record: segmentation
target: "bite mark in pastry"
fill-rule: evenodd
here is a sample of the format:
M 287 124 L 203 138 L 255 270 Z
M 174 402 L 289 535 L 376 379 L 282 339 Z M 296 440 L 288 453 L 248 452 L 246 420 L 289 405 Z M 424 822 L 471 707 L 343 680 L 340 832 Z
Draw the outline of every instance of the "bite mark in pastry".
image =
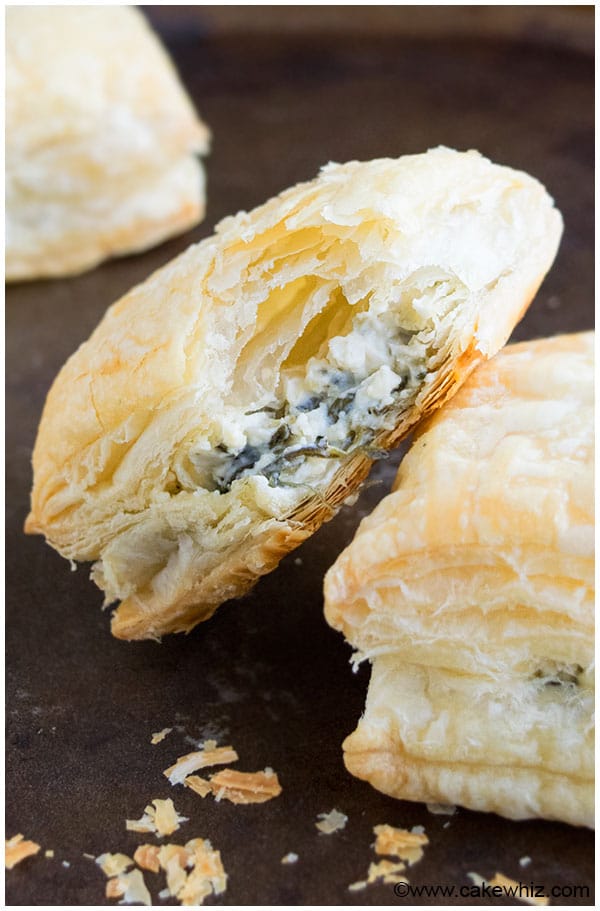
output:
M 448 399 L 478 362 L 497 351 L 528 304 L 553 259 L 561 232 L 561 218 L 541 185 L 527 175 L 494 165 L 478 154 L 439 148 L 422 155 L 325 167 L 315 181 L 296 186 L 253 211 L 223 220 L 214 236 L 185 252 L 111 307 L 97 329 L 63 367 L 48 396 L 34 452 L 34 485 L 27 531 L 40 532 L 68 559 L 95 561 L 93 576 L 109 601 L 123 600 L 113 618 L 113 633 L 122 638 L 143 638 L 191 628 L 227 599 L 241 594 L 336 511 L 366 476 L 373 459 L 399 441 L 420 419 Z
M 10 282 L 82 272 L 111 256 L 145 249 L 198 223 L 205 213 L 204 172 L 196 156 L 207 151 L 209 132 L 195 113 L 166 54 L 141 14 L 134 7 L 12 7 L 6 13 L 6 275 Z
M 518 818 L 539 816 L 593 826 L 594 799 L 593 718 L 594 581 L 593 446 L 593 332 L 510 346 L 480 368 L 444 409 L 424 424 L 399 470 L 394 489 L 361 524 L 353 541 L 328 572 L 325 583 L 326 617 L 373 666 L 365 713 L 344 744 L 346 768 L 384 792 L 403 799 L 456 804 Z

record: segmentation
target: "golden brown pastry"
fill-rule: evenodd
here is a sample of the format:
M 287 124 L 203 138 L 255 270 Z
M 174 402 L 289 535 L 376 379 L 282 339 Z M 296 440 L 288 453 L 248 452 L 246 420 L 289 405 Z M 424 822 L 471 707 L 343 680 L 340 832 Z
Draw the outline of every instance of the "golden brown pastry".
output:
M 423 425 L 399 471 L 394 489 L 361 524 L 353 541 L 326 574 L 326 618 L 373 666 L 365 713 L 344 744 L 346 768 L 384 792 L 403 799 L 456 804 L 518 818 L 539 816 L 592 827 L 594 810 L 593 706 L 594 690 L 593 332 L 509 346 L 475 373 L 449 404 Z
M 134 7 L 68 6 L 12 7 L 6 11 L 6 278 L 11 281 L 72 274 L 90 268 L 109 256 L 142 250 L 199 222 L 204 214 L 204 172 L 196 156 L 207 151 L 208 131 L 197 117 L 168 58 L 143 17 Z
M 241 594 L 336 511 L 365 477 L 374 457 L 397 442 L 423 416 L 448 399 L 477 363 L 499 349 L 535 292 L 554 256 L 561 230 L 561 218 L 541 185 L 527 175 L 494 165 L 479 155 L 440 148 L 415 157 L 327 166 L 315 181 L 297 186 L 253 211 L 223 220 L 213 236 L 181 255 L 113 306 L 91 337 L 64 366 L 48 396 L 34 453 L 34 487 L 27 531 L 42 533 L 66 558 L 95 561 L 93 576 L 109 602 L 120 599 L 112 630 L 120 638 L 141 638 L 190 629 L 225 600 Z

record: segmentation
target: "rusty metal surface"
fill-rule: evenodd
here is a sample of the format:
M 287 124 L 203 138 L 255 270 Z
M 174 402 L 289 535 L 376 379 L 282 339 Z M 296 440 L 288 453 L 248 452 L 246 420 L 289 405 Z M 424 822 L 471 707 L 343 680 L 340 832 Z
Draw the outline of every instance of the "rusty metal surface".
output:
M 453 818 L 430 815 L 423 806 L 393 801 L 344 772 L 340 742 L 354 727 L 364 703 L 369 670 L 351 674 L 348 647 L 322 620 L 322 578 L 360 520 L 388 490 L 400 455 L 377 467 L 357 506 L 343 511 L 240 602 L 228 604 L 189 636 L 168 637 L 162 644 L 117 642 L 109 636 L 109 619 L 84 566 L 76 573 L 40 539 L 22 535 L 30 482 L 29 458 L 45 395 L 62 362 L 89 333 L 112 301 L 191 242 L 209 234 L 220 217 L 257 204 L 296 181 L 312 177 L 325 161 L 400 155 L 442 143 L 459 148 L 476 147 L 495 160 L 530 171 L 547 185 L 565 216 L 566 231 L 555 266 L 513 337 L 520 339 L 586 328 L 593 324 L 593 60 L 582 53 L 517 41 L 426 41 L 379 35 L 241 35 L 211 33 L 200 16 L 168 20 L 155 14 L 189 91 L 215 134 L 208 166 L 208 214 L 201 227 L 144 255 L 117 260 L 78 278 L 10 287 L 7 294 L 7 835 L 21 832 L 55 851 L 55 859 L 30 858 L 7 875 L 7 902 L 12 905 L 104 904 L 104 875 L 82 852 L 132 851 L 146 838 L 125 831 L 125 817 L 139 817 L 150 798 L 170 796 L 188 821 L 173 838 L 209 837 L 221 853 L 231 880 L 219 904 L 479 904 L 478 898 L 396 898 L 391 886 L 371 886 L 366 892 L 348 893 L 347 884 L 363 877 L 372 858 L 372 826 L 382 822 L 403 826 L 424 825 L 432 843 L 409 875 L 413 884 L 469 884 L 468 870 L 490 877 L 498 870 L 513 878 L 546 886 L 593 886 L 593 834 L 541 821 L 517 823 L 460 809 Z M 282 796 L 264 805 L 239 807 L 202 800 L 187 789 L 172 789 L 160 772 L 195 742 L 211 734 L 237 747 L 243 769 L 275 768 L 283 785 Z M 336 807 L 350 818 L 343 832 L 323 837 L 315 828 L 316 815 Z M 160 745 L 150 745 L 150 734 L 168 725 L 177 728 Z M 145 877 L 155 900 L 165 881 L 150 872 Z M 552 904 L 591 904 L 591 898 L 555 897 Z M 295 866 L 282 866 L 279 859 L 290 850 L 300 855 Z M 534 859 L 525 872 L 517 862 L 524 854 Z

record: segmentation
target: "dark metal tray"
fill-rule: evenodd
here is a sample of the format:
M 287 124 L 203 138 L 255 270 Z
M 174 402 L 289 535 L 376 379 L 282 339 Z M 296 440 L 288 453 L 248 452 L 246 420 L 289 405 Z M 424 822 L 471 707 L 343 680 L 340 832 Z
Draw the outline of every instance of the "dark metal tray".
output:
M 593 326 L 593 59 L 583 48 L 544 33 L 509 37 L 407 37 L 387 25 L 359 31 L 318 28 L 318 7 L 313 29 L 277 29 L 274 11 L 270 31 L 215 28 L 210 8 L 150 9 L 214 138 L 208 165 L 208 215 L 200 228 L 144 255 L 111 262 L 78 278 L 11 287 L 7 294 L 7 835 L 21 832 L 55 851 L 55 858 L 33 857 L 7 875 L 7 900 L 12 905 L 104 904 L 104 875 L 82 852 L 131 851 L 144 839 L 125 831 L 125 817 L 138 817 L 151 798 L 169 796 L 190 820 L 173 838 L 209 837 L 221 852 L 230 880 L 221 904 L 480 904 L 477 898 L 396 898 L 391 886 L 375 885 L 360 893 L 347 892 L 348 884 L 363 877 L 372 858 L 372 826 L 384 822 L 399 826 L 424 825 L 431 841 L 422 861 L 409 872 L 414 885 L 469 884 L 468 870 L 490 877 L 496 872 L 545 886 L 588 887 L 589 897 L 568 891 L 552 904 L 593 903 L 593 833 L 540 821 L 517 823 L 460 809 L 452 818 L 430 815 L 424 806 L 394 801 L 344 772 L 340 743 L 353 729 L 364 704 L 369 669 L 351 674 L 348 646 L 323 622 L 322 576 L 351 537 L 359 521 L 389 489 L 400 453 L 378 466 L 356 507 L 345 509 L 240 602 L 228 604 L 189 636 L 168 637 L 162 644 L 117 642 L 109 635 L 109 616 L 100 611 L 101 597 L 82 568 L 76 573 L 40 539 L 22 535 L 30 484 L 30 454 L 45 395 L 62 362 L 89 333 L 112 301 L 195 239 L 208 235 L 221 216 L 255 205 L 298 180 L 311 178 L 325 161 L 394 156 L 440 144 L 479 149 L 493 159 L 531 172 L 545 183 L 565 216 L 565 234 L 555 266 L 513 338 L 523 339 Z M 259 807 L 203 801 L 187 789 L 172 789 L 160 772 L 196 741 L 212 734 L 236 747 L 244 769 L 275 768 L 284 788 L 281 797 Z M 315 830 L 316 815 L 335 806 L 350 817 L 345 830 L 327 838 Z M 150 734 L 168 725 L 178 728 L 158 746 L 150 745 Z M 281 866 L 280 858 L 291 850 L 301 857 L 294 866 Z M 156 901 L 158 878 L 149 872 L 145 877 Z M 517 863 L 524 854 L 533 858 L 525 872 Z

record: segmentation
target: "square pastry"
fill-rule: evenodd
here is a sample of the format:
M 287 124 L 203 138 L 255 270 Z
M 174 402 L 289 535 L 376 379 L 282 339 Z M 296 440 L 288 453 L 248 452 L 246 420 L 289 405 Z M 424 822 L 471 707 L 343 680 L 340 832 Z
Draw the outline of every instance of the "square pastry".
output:
M 339 509 L 365 478 L 373 462 L 450 397 L 480 361 L 496 353 L 528 305 L 554 257 L 563 223 L 544 188 L 527 174 L 493 164 L 477 153 L 440 148 L 418 155 L 326 166 L 313 181 L 299 184 L 248 213 L 242 212 L 219 223 L 215 235 L 188 249 L 113 305 L 92 335 L 65 364 L 48 395 L 33 456 L 34 484 L 27 532 L 40 532 L 68 559 L 94 561 L 93 577 L 110 602 L 120 600 L 111 628 L 119 638 L 145 638 L 191 629 L 227 599 L 240 596 Z
M 400 467 L 394 489 L 361 524 L 354 539 L 326 575 L 326 618 L 358 650 L 354 660 L 371 659 L 373 666 L 365 713 L 343 746 L 347 769 L 389 795 L 409 800 L 457 804 L 514 818 L 543 817 L 592 826 L 594 809 L 594 672 L 593 332 L 511 345 L 475 372 L 451 402 L 425 423 Z
M 197 116 L 163 47 L 140 13 L 131 6 L 11 6 L 6 14 L 6 279 L 12 281 L 68 275 L 87 270 L 110 256 L 143 250 L 198 223 L 205 213 L 204 170 L 197 156 L 207 151 L 209 132 Z

